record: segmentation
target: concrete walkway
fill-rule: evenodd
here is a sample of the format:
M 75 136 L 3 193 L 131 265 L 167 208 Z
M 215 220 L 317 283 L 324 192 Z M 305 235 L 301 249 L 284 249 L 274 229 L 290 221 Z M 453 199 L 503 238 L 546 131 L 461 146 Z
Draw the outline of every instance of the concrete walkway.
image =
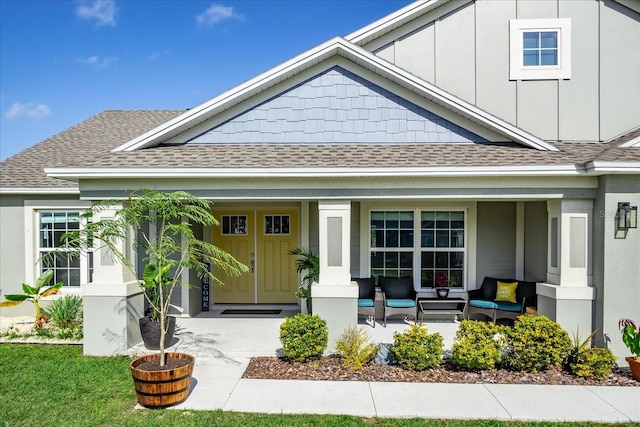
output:
M 283 319 L 279 316 L 260 318 L 222 317 L 210 312 L 195 318 L 178 318 L 178 338 L 171 349 L 197 355 L 189 399 L 174 409 L 217 410 L 239 412 L 301 414 L 344 414 L 364 417 L 480 419 L 555 421 L 640 422 L 640 387 L 558 386 L 536 385 L 467 384 L 393 383 L 344 381 L 257 380 L 241 378 L 252 356 L 275 356 L 279 347 L 279 326 Z M 385 329 L 378 323 L 374 329 L 361 322 L 376 342 L 393 342 L 393 333 L 404 329 L 408 326 L 401 321 L 393 321 Z M 433 321 L 425 324 L 430 332 L 439 331 L 445 338 L 445 348 L 450 349 L 458 324 L 450 321 Z M 132 349 L 132 354 L 146 353 L 145 349 L 140 346 Z

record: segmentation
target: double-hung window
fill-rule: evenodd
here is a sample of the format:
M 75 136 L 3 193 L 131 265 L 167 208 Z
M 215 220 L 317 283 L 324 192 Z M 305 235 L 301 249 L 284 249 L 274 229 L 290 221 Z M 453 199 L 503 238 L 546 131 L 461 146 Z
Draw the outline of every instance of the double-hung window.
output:
M 61 255 L 53 257 L 46 254 L 60 249 L 64 244 L 62 236 L 66 233 L 78 230 L 81 226 L 80 211 L 64 211 L 52 210 L 52 211 L 38 211 L 38 255 L 41 272 L 50 269 L 55 272 L 51 283 L 63 282 L 64 286 L 77 287 L 91 280 L 93 259 L 92 252 L 80 256 L 68 257 Z
M 465 227 L 465 210 L 433 210 L 379 211 L 370 212 L 370 265 L 372 277 L 381 276 L 390 276 L 397 277 L 404 276 L 419 277 L 420 288 L 430 288 L 434 286 L 436 274 L 441 273 L 449 279 L 451 287 L 464 287 L 466 250 Z
M 425 288 L 434 287 L 436 274 L 443 274 L 450 282 L 450 287 L 463 287 L 465 250 L 465 223 L 463 211 L 422 211 L 421 216 L 421 248 L 420 270 L 421 276 L 421 286 Z
M 556 19 L 515 19 L 510 21 L 510 80 L 536 80 L 567 79 L 571 78 L 571 20 L 567 18 L 560 18 Z

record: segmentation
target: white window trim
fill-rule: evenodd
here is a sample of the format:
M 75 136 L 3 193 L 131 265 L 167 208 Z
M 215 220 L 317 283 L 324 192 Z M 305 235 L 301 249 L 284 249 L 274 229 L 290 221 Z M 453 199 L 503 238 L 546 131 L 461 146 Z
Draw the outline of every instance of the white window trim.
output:
M 554 19 L 516 19 L 510 20 L 510 80 L 546 80 L 571 79 L 571 18 L 556 18 Z M 523 66 L 523 40 L 522 33 L 531 31 L 558 31 L 558 66 Z
M 402 204 L 392 205 L 382 202 L 362 202 L 360 212 L 360 245 L 361 249 L 360 258 L 360 277 L 366 277 L 371 272 L 371 262 L 370 221 L 371 211 L 414 211 L 414 217 L 421 211 L 437 210 L 446 211 L 461 210 L 465 212 L 465 241 L 464 260 L 465 266 L 463 277 L 464 286 L 460 288 L 452 288 L 450 292 L 462 294 L 468 290 L 477 288 L 476 274 L 477 212 L 477 204 L 473 202 L 438 202 L 434 201 L 429 203 Z M 414 256 L 413 277 L 420 277 L 420 266 Z M 427 294 L 431 291 L 422 287 L 414 279 L 414 287 L 417 292 Z M 420 236 L 414 233 L 414 249 L 420 245 Z
M 51 201 L 34 200 L 32 201 L 25 201 L 24 217 L 25 235 L 25 251 L 24 255 L 25 265 L 25 277 L 26 283 L 33 284 L 40 274 L 39 264 L 37 264 L 39 249 L 39 211 L 83 211 L 89 208 L 91 204 L 84 201 L 73 201 L 69 200 Z M 61 293 L 66 294 L 74 294 L 81 295 L 81 286 L 64 286 Z M 89 273 L 85 267 L 81 273 L 81 285 L 86 282 Z M 86 264 L 82 259 L 81 266 Z M 46 297 L 56 299 L 53 297 Z

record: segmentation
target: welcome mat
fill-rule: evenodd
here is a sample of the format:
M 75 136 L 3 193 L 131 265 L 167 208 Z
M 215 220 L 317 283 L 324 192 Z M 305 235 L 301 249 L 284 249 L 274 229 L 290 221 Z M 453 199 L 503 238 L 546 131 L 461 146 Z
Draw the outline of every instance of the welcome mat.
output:
M 220 313 L 222 314 L 241 315 L 275 315 L 280 314 L 282 310 L 272 309 L 226 309 Z

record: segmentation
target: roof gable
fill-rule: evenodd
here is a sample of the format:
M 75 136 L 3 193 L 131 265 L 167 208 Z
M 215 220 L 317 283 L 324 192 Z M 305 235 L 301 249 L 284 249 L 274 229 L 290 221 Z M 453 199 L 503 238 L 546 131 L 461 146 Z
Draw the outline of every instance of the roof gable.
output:
M 248 100 L 256 99 L 278 86 L 282 85 L 283 89 L 292 86 L 291 81 L 307 73 L 313 68 L 322 66 L 326 69 L 338 64 L 366 70 L 377 78 L 413 94 L 423 101 L 434 104 L 442 111 L 447 110 L 460 117 L 462 121 L 471 122 L 486 130 L 487 134 L 500 135 L 499 141 L 510 141 L 541 150 L 558 151 L 553 145 L 510 124 L 450 94 L 355 45 L 337 37 L 286 62 L 241 85 L 190 110 L 178 117 L 118 147 L 114 152 L 129 151 L 156 146 L 165 143 L 184 143 L 212 127 L 201 129 L 204 124 L 213 118 L 221 117 Z
M 487 142 L 486 139 L 451 122 L 339 66 L 335 66 L 285 91 L 190 140 L 189 144 L 256 143 L 405 143 L 426 142 L 455 143 Z

